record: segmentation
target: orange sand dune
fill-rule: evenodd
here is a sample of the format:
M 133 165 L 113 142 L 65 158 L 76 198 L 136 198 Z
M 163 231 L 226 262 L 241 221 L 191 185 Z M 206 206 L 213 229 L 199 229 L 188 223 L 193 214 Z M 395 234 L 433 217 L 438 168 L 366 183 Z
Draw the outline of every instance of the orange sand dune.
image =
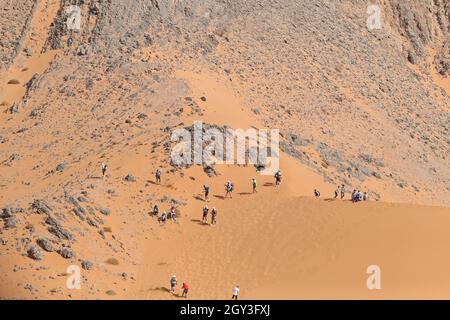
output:
M 282 152 L 280 162 L 284 178 L 282 186 L 275 189 L 272 176 L 259 176 L 253 166 L 217 165 L 218 177 L 208 178 L 198 165 L 185 170 L 183 174 L 164 174 L 162 186 L 154 185 L 147 151 L 136 148 L 132 155 L 128 152 L 115 152 L 108 160 L 110 171 L 104 180 L 96 179 L 89 164 L 95 157 L 86 159 L 78 165 L 90 183 L 97 184 L 92 200 L 110 208 L 114 215 L 105 218 L 105 226 L 113 231 L 107 233 L 107 249 L 99 238 L 89 234 L 73 245 L 79 258 L 90 257 L 95 267 L 89 271 L 82 270 L 83 279 L 80 291 L 66 289 L 66 269 L 71 264 L 79 265 L 79 260 L 65 261 L 56 253 L 47 253 L 44 261 L 35 262 L 17 252 L 0 255 L 1 276 L 0 296 L 4 298 L 77 299 L 109 299 L 120 298 L 143 299 L 167 299 L 178 298 L 166 292 L 171 274 L 176 274 L 180 282 L 187 281 L 191 288 L 189 299 L 228 299 L 234 285 L 241 285 L 241 299 L 288 299 L 335 298 L 339 299 L 450 298 L 450 256 L 447 251 L 450 244 L 450 209 L 446 208 L 370 201 L 355 204 L 348 201 L 330 200 L 335 187 L 324 182 L 322 177 Z M 229 98 L 229 112 L 213 108 L 230 93 L 211 79 L 184 72 L 179 76 L 191 82 L 195 96 L 208 95 L 203 121 L 210 122 L 217 118 L 223 123 L 235 127 L 260 126 L 240 109 L 238 100 Z M 185 200 L 185 205 L 178 208 L 180 215 L 177 223 L 169 222 L 163 227 L 147 213 L 156 200 L 146 201 L 147 192 L 154 192 L 154 200 L 165 196 Z M 201 195 L 203 183 L 211 186 L 210 208 L 217 207 L 219 213 L 217 226 L 200 224 L 202 208 L 205 204 Z M 371 264 L 381 267 L 381 290 L 367 290 L 367 270 Z M 233 199 L 224 199 L 224 183 L 231 179 L 236 187 Z M 139 179 L 135 184 L 125 184 L 121 178 L 132 171 Z M 251 194 L 251 180 L 254 176 L 258 181 L 258 194 Z M 46 180 L 33 182 L 33 190 L 45 189 Z M 40 218 L 32 215 L 28 222 L 40 229 Z M 106 198 L 103 194 L 113 186 L 118 196 Z M 32 294 L 23 288 L 27 282 L 40 290 Z M 313 188 L 318 188 L 322 193 L 322 199 L 312 199 Z M 80 228 L 77 223 L 66 225 L 72 230 Z M 159 203 L 161 210 L 168 210 L 170 205 Z M 107 263 L 111 257 L 117 259 L 117 264 Z M 14 197 L 11 189 L 5 200 Z M 18 264 L 22 269 L 11 273 Z M 63 184 L 65 179 L 61 176 L 58 183 Z M 136 140 L 131 145 L 141 145 Z

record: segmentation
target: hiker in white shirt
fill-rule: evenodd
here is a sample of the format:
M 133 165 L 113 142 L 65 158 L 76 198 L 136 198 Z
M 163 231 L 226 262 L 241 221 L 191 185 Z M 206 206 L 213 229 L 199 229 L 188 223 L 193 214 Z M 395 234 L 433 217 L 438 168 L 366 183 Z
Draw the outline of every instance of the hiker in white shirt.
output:
M 238 298 L 238 296 L 240 289 L 238 284 L 233 290 L 233 293 L 232 300 L 237 300 Z

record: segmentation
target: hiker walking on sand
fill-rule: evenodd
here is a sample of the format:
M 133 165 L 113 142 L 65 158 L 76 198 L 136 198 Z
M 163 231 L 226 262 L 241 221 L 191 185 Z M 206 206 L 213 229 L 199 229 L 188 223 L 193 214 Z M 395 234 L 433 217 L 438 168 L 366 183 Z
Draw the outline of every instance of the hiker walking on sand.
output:
M 187 298 L 188 290 L 189 292 L 189 287 L 187 283 L 183 283 L 182 286 L 182 296 L 183 298 Z
M 364 192 L 363 199 L 364 201 L 368 201 L 369 199 L 368 193 L 366 192 Z
M 211 211 L 211 225 L 215 225 L 217 222 L 217 210 L 214 206 Z
M 362 201 L 362 194 L 360 190 L 358 190 L 356 194 L 356 199 L 358 202 Z
M 159 223 L 165 225 L 167 219 L 167 215 L 166 211 L 163 211 L 163 212 L 160 218 L 158 219 Z
M 354 189 L 351 195 L 351 199 L 353 203 L 354 202 L 356 201 L 356 191 L 357 193 L 356 189 Z
M 152 216 L 158 216 L 159 212 L 159 209 L 157 205 L 155 204 L 152 210 Z
M 205 207 L 203 209 L 203 213 L 202 222 L 205 224 L 207 224 L 207 218 L 209 211 L 209 209 L 207 205 L 205 205 Z
M 107 165 L 104 163 L 101 164 L 102 177 L 104 178 L 105 174 L 107 170 Z
M 335 199 L 339 196 L 340 192 L 340 186 L 338 186 L 336 190 L 333 192 L 335 192 L 334 199 Z
M 161 182 L 161 170 L 159 169 L 157 169 L 155 173 L 155 176 L 156 184 L 160 184 Z
M 342 184 L 341 189 L 340 193 L 341 191 L 340 197 L 341 195 L 341 199 L 342 201 L 345 196 L 345 188 L 344 184 Z
M 210 187 L 206 185 L 203 186 L 204 192 L 204 198 L 206 202 L 207 200 L 208 202 L 209 198 Z
M 252 178 L 252 187 L 253 193 L 257 193 L 257 182 L 255 178 Z
M 280 186 L 282 178 L 282 175 L 281 170 L 279 170 L 275 173 L 274 178 L 275 176 L 275 186 Z
M 234 286 L 232 300 L 237 300 L 238 298 L 239 293 L 240 289 L 238 284 L 235 288 Z
M 320 196 L 320 191 L 316 189 L 314 189 L 314 196 L 317 198 L 321 197 Z
M 171 290 L 170 291 L 172 294 L 175 293 L 175 288 L 177 284 L 177 282 L 176 275 L 173 275 L 170 281 Z
M 234 187 L 232 182 L 228 181 L 225 186 L 226 186 L 226 193 L 225 197 L 230 196 L 230 198 L 232 198 L 232 194 Z
M 169 213 L 168 219 L 170 220 L 174 220 L 172 221 L 176 222 L 176 213 L 175 208 L 176 207 L 172 206 L 169 212 Z

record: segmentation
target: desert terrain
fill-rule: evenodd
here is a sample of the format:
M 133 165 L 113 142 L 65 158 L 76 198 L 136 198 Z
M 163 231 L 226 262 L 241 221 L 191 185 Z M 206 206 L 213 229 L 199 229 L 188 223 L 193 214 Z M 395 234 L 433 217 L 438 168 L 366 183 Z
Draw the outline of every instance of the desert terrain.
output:
M 190 284 L 189 299 L 230 299 L 234 285 L 240 285 L 240 299 L 450 299 L 450 188 L 449 184 L 450 4 L 446 0 L 409 1 L 385 0 L 377 2 L 382 10 L 382 29 L 370 31 L 366 26 L 368 1 L 282 0 L 221 1 L 155 0 L 0 0 L 0 185 L 0 299 L 180 299 L 182 281 Z M 173 130 L 191 127 L 197 121 L 216 128 L 250 129 L 279 129 L 282 184 L 276 188 L 273 175 L 261 175 L 252 164 L 229 164 L 177 166 L 171 160 Z M 162 224 L 150 214 L 155 203 L 162 212 L 175 208 L 178 219 Z M 375 265 L 381 269 L 381 289 L 367 289 L 368 267 Z M 70 29 L 67 23 L 69 6 L 81 8 L 81 29 Z M 217 225 L 201 223 L 204 204 L 218 209 Z M 67 287 L 74 266 L 80 268 L 80 288 Z M 353 188 L 367 193 L 370 200 L 354 203 L 349 199 Z M 232 198 L 225 198 L 225 184 L 229 179 L 236 185 Z M 179 282 L 175 295 L 169 292 L 169 279 L 175 273 Z M 345 184 L 345 199 L 333 199 L 336 186 Z M 203 184 L 211 187 L 209 202 L 203 199 Z M 155 170 L 162 169 L 162 184 L 155 183 Z M 252 193 L 252 177 L 258 181 L 257 193 Z M 102 178 L 101 163 L 109 165 Z M 314 197 L 313 189 L 320 190 L 321 197 Z

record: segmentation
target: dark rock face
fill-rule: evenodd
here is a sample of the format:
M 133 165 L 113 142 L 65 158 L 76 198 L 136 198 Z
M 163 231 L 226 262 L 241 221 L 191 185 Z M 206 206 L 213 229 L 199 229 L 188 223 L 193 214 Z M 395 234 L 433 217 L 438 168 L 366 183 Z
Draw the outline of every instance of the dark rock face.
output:
M 425 65 L 428 53 L 427 52 L 428 47 L 437 44 L 435 61 L 438 72 L 443 75 L 449 75 L 449 71 L 450 55 L 448 50 L 450 46 L 449 34 L 450 30 L 450 4 L 447 0 L 425 1 L 411 1 L 391 0 L 386 3 L 386 14 L 387 22 L 391 24 L 408 42 L 408 48 L 405 49 L 409 61 L 414 64 Z
M 37 244 L 43 249 L 48 252 L 53 252 L 54 250 L 53 246 L 51 242 L 51 241 L 46 238 L 40 238 L 37 240 Z
M 82 268 L 86 270 L 91 270 L 93 266 L 93 263 L 92 262 L 87 260 L 83 260 L 81 263 Z
M 13 5 L 4 4 L 0 13 L 0 21 L 2 21 L 2 25 L 0 27 L 0 69 L 8 68 L 15 58 L 21 51 L 25 37 L 31 26 L 32 18 L 37 6 L 37 2 L 24 0 L 16 0 Z
M 70 248 L 66 247 L 62 247 L 58 252 L 63 258 L 68 259 L 74 258 L 76 255 L 74 251 Z
M 128 175 L 124 177 L 124 180 L 128 182 L 135 182 L 136 180 L 136 179 L 132 174 L 128 174 Z
M 109 208 L 102 208 L 100 209 L 100 213 L 101 213 L 106 216 L 108 216 L 112 213 L 111 212 Z
M 5 219 L 13 217 L 18 213 L 24 212 L 22 208 L 10 207 L 5 207 L 7 208 L 3 208 L 0 215 L 0 218 Z
M 42 253 L 40 249 L 36 246 L 35 245 L 31 245 L 28 249 L 27 252 L 29 258 L 36 260 L 41 260 L 44 258 Z
M 47 230 L 58 238 L 62 240 L 67 240 L 71 241 L 75 239 L 74 238 L 72 234 L 68 231 L 64 229 L 60 222 L 55 218 L 50 215 L 46 218 L 45 223 L 50 225 L 49 229 Z
M 32 204 L 31 207 L 36 213 L 41 214 L 50 214 L 52 210 L 46 203 L 45 201 L 36 199 Z
M 6 219 L 5 220 L 5 228 L 9 229 L 14 228 L 16 227 L 18 222 L 16 218 L 17 217 L 10 217 Z
M 64 169 L 65 171 L 67 165 L 64 163 L 60 163 L 62 164 L 58 164 L 56 168 L 56 171 L 60 172 L 64 172 Z

